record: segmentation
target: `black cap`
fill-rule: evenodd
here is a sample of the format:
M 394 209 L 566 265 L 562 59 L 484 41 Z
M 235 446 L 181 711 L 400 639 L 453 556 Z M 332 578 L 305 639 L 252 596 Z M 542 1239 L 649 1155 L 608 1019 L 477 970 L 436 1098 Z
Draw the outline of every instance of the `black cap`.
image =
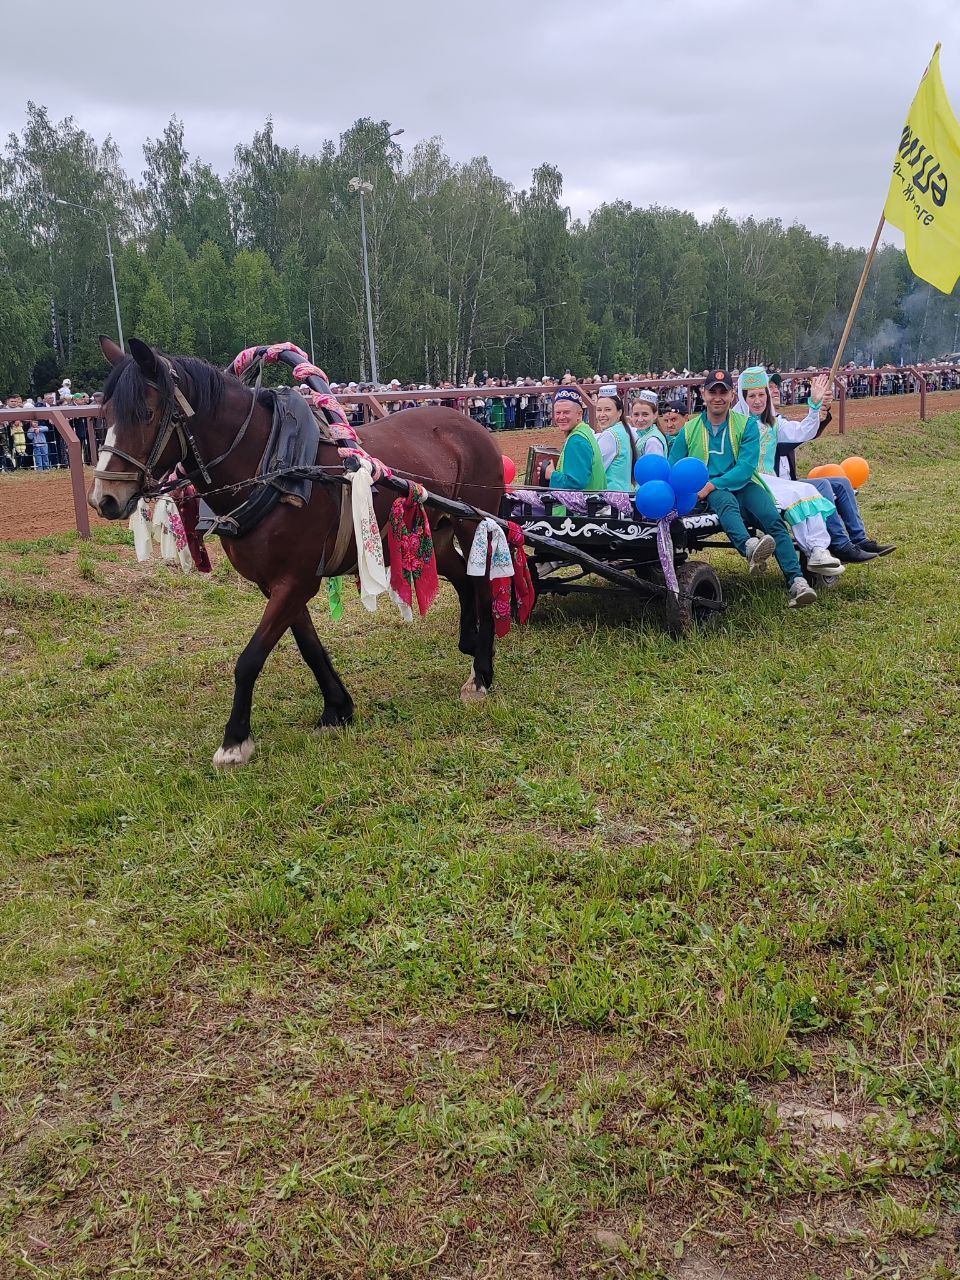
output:
M 663 406 L 663 412 L 676 412 L 685 415 L 689 412 L 686 397 L 674 397 L 667 400 Z
M 733 392 L 734 386 L 732 374 L 728 371 L 720 369 L 714 369 L 709 372 L 703 384 L 703 389 L 707 390 L 714 386 L 721 385 Z

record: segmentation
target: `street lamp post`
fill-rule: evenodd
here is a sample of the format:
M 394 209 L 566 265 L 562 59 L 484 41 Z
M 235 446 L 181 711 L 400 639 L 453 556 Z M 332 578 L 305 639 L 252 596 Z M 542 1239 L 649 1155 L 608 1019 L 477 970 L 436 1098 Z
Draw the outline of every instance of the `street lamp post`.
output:
M 709 314 L 708 310 L 704 310 L 700 312 L 691 314 L 687 319 L 687 359 L 686 366 L 688 373 L 692 372 L 691 363 L 691 334 L 690 325 L 692 319 Z
M 379 377 L 374 330 L 365 215 L 364 195 L 372 193 L 374 188 L 370 182 L 363 182 L 361 175 L 361 165 L 369 151 L 369 146 L 361 154 L 357 162 L 357 177 L 350 180 L 349 188 L 359 193 L 363 268 L 371 369 L 371 379 L 374 384 L 379 384 Z M 405 131 L 402 127 L 389 134 L 391 139 L 400 135 Z
M 568 304 L 565 300 L 554 303 L 541 306 L 542 341 L 542 375 L 545 380 L 547 375 L 545 325 L 545 314 L 546 310 L 556 307 L 564 307 Z
M 120 309 L 109 223 L 101 210 L 84 206 L 78 203 L 54 197 L 54 203 L 79 209 L 83 211 L 100 217 L 105 227 L 113 293 L 120 349 L 124 351 L 124 342 Z

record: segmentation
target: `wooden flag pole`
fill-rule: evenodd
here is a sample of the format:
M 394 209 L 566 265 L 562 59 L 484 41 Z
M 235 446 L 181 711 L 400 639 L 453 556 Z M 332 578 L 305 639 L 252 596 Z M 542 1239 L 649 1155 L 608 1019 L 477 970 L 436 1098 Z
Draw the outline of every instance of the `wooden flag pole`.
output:
M 833 386 L 845 347 L 857 313 L 876 252 L 878 244 L 885 222 L 885 216 L 882 214 L 866 259 L 862 273 L 839 344 L 829 375 L 829 387 Z

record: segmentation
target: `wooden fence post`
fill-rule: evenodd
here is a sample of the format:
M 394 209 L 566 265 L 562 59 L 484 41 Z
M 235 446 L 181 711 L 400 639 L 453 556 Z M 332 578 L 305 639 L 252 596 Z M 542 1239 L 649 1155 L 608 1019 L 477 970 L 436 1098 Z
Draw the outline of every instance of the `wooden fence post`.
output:
M 77 527 L 80 537 L 85 540 L 91 538 L 81 443 L 67 419 L 58 409 L 49 409 L 49 416 L 59 434 L 67 444 L 69 466 Z

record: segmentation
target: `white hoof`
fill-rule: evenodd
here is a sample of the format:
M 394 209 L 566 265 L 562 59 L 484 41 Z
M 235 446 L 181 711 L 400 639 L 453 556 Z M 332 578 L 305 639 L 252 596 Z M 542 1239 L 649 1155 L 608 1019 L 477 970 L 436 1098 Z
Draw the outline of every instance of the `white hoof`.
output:
M 221 747 L 216 751 L 213 757 L 213 767 L 224 769 L 238 767 L 247 764 L 255 752 L 255 744 L 252 738 L 248 738 L 241 743 L 227 748 Z
M 472 675 L 464 684 L 461 689 L 460 694 L 462 702 L 467 705 L 481 702 L 487 698 L 488 690 L 477 682 Z

